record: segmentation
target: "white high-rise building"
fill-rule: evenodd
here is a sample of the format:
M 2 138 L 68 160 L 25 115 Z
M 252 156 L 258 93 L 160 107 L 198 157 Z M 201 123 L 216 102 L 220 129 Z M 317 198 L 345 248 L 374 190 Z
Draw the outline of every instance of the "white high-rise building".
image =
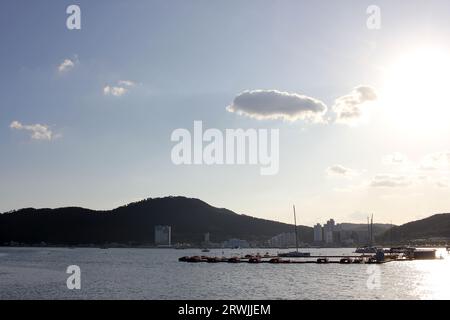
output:
M 314 242 L 318 243 L 323 241 L 323 229 L 321 224 L 319 223 L 317 223 L 314 227 Z
M 165 226 L 157 225 L 159 226 L 155 226 L 155 245 L 170 246 L 171 246 L 171 227 L 169 226 Z
M 327 221 L 327 222 L 324 226 L 324 239 L 325 243 L 330 244 L 334 242 L 333 235 L 333 234 L 335 230 L 335 221 L 332 219 L 331 219 Z

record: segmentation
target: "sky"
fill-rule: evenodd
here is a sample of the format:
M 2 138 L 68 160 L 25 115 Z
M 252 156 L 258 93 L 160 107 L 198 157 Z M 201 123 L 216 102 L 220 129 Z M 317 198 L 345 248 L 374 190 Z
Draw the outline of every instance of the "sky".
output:
M 373 213 L 375 222 L 399 224 L 450 210 L 450 130 L 448 125 L 450 101 L 447 95 L 450 77 L 450 3 L 446 1 L 215 1 L 114 1 L 40 1 L 8 0 L 1 3 L 0 20 L 0 212 L 27 207 L 81 206 L 96 209 L 109 209 L 144 198 L 177 195 L 199 198 L 213 205 L 256 217 L 292 223 L 292 204 L 296 205 L 299 224 L 312 225 L 333 218 L 338 222 L 365 222 L 368 215 Z M 244 129 L 279 130 L 279 170 L 274 175 L 261 175 L 259 165 L 176 165 L 171 157 L 175 142 L 170 139 L 175 129 L 184 128 L 193 133 L 195 121 L 202 121 L 204 129 Z M 77 4 L 81 11 L 81 29 L 68 30 L 66 8 Z M 375 5 L 379 10 L 376 27 L 367 21 L 375 16 L 368 8 Z

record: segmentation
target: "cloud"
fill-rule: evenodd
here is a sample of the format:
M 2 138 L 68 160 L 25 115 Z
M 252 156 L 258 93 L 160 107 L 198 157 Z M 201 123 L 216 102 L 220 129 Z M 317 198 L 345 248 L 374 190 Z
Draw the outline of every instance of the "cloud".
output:
M 252 91 L 244 91 L 235 98 L 232 104 L 227 107 L 228 111 L 260 120 L 265 119 L 281 119 L 289 121 L 304 120 L 308 120 L 312 122 L 319 122 L 323 121 L 323 117 L 328 107 L 322 102 L 317 99 L 295 93 L 291 93 L 274 90 L 254 90 Z
M 104 95 L 111 95 L 117 97 L 118 97 L 122 96 L 128 92 L 131 87 L 135 86 L 135 82 L 128 80 L 121 80 L 116 83 L 118 84 L 113 86 L 109 85 L 105 86 L 103 90 Z
M 441 179 L 436 182 L 436 186 L 440 188 L 448 188 L 450 186 L 450 182 L 448 178 L 443 178 Z
M 411 178 L 402 175 L 384 174 L 379 174 L 374 177 L 370 183 L 371 188 L 372 187 L 381 188 L 392 188 L 405 187 L 409 186 L 413 183 L 412 182 Z
M 368 102 L 377 100 L 377 95 L 374 88 L 367 86 L 359 86 L 355 88 L 347 95 L 337 98 L 332 108 L 336 115 L 336 122 L 350 124 L 358 121 L 363 115 L 363 106 Z
M 132 81 L 128 80 L 122 80 L 118 81 L 118 84 L 123 86 L 127 86 L 130 87 L 135 85 L 136 84 Z
M 71 59 L 65 59 L 58 67 L 58 71 L 61 73 L 69 71 L 74 68 L 75 64 Z
M 385 165 L 397 165 L 406 164 L 408 160 L 406 156 L 400 153 L 396 152 L 395 153 L 386 155 L 382 157 L 382 163 Z
M 450 163 L 450 152 L 438 152 L 436 153 L 430 154 L 426 156 L 423 158 L 419 167 L 420 170 L 428 171 L 432 171 L 441 169 L 448 168 L 448 167 Z
M 47 125 L 36 124 L 30 125 L 24 125 L 18 121 L 14 121 L 10 124 L 10 128 L 16 130 L 22 130 L 29 131 L 31 134 L 31 138 L 37 140 L 51 140 L 55 137 L 54 136 L 52 132 Z
M 331 176 L 346 177 L 348 178 L 357 175 L 357 173 L 356 171 L 345 167 L 341 165 L 334 165 L 327 168 L 326 171 L 327 176 Z
M 104 95 L 110 95 L 114 96 L 119 97 L 123 95 L 128 91 L 127 89 L 123 87 L 111 86 L 105 86 L 103 90 Z

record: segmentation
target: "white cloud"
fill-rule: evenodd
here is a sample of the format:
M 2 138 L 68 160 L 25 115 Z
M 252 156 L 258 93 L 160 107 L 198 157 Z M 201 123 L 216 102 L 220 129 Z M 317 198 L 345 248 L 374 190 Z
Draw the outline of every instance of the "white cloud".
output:
M 65 59 L 58 67 L 58 71 L 61 73 L 69 71 L 74 68 L 75 64 L 71 59 Z
M 355 88 L 347 95 L 337 98 L 333 107 L 332 108 L 336 115 L 336 122 L 349 124 L 354 123 L 361 119 L 363 115 L 363 108 L 367 102 L 371 102 L 377 100 L 377 95 L 374 88 L 367 86 L 359 86 Z
M 347 178 L 352 177 L 358 174 L 355 170 L 347 168 L 341 165 L 335 165 L 328 167 L 326 170 L 326 174 L 331 177 L 334 176 L 341 177 L 345 177 Z
M 118 97 L 122 96 L 128 92 L 131 87 L 135 86 L 135 82 L 128 80 L 121 80 L 117 82 L 117 85 L 108 85 L 103 88 L 103 91 L 104 95 L 111 95 L 117 97 Z
M 326 105 L 322 102 L 316 99 L 295 93 L 282 92 L 277 90 L 255 90 L 251 91 L 244 91 L 235 98 L 232 104 L 227 107 L 228 112 L 234 112 L 240 115 L 245 115 L 259 120 L 264 119 L 281 119 L 289 121 L 304 120 L 308 120 L 314 122 L 319 122 L 323 121 L 323 117 L 327 109 Z
M 370 183 L 371 188 L 372 187 L 383 188 L 389 188 L 406 187 L 411 185 L 412 184 L 412 180 L 410 177 L 402 175 L 384 174 L 379 174 L 374 177 Z
M 117 82 L 119 83 L 118 84 L 123 86 L 127 86 L 130 87 L 135 85 L 135 82 L 128 80 L 121 80 Z
M 16 130 L 22 130 L 29 131 L 31 134 L 31 138 L 37 140 L 50 140 L 54 137 L 52 132 L 47 125 L 36 124 L 28 125 L 24 125 L 18 121 L 14 121 L 10 124 L 10 128 Z
M 425 156 L 422 160 L 419 169 L 426 171 L 431 171 L 448 168 L 448 167 L 450 163 L 450 152 L 438 152 Z
M 127 89 L 123 87 L 111 86 L 105 86 L 103 90 L 103 93 L 106 95 L 112 95 L 118 97 L 122 96 L 123 95 L 128 91 Z
M 405 155 L 398 152 L 394 152 L 396 153 L 386 155 L 382 157 L 382 163 L 385 165 L 397 165 L 406 164 L 408 161 L 407 157 Z

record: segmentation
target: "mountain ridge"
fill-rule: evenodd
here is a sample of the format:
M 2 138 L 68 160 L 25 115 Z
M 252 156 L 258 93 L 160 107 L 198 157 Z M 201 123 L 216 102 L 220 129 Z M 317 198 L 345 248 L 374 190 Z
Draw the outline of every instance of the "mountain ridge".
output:
M 210 233 L 212 242 L 220 242 L 233 238 L 239 238 L 261 244 L 277 234 L 294 231 L 293 225 L 237 213 L 229 209 L 215 207 L 199 199 L 179 196 L 167 196 L 169 197 L 149 198 L 134 202 L 109 210 L 95 210 L 74 206 L 55 208 L 25 208 L 0 214 L 0 245 L 12 242 L 28 244 L 44 243 L 58 245 L 70 245 L 116 243 L 130 245 L 148 245 L 154 243 L 154 225 L 170 225 L 172 229 L 172 243 L 185 242 L 197 244 L 201 243 L 206 232 Z M 379 243 L 395 242 L 401 243 L 420 238 L 445 237 L 450 238 L 450 213 L 443 213 L 390 228 L 390 224 L 374 224 L 374 233 Z M 313 243 L 313 227 L 299 225 L 299 241 L 306 243 Z M 347 223 L 340 223 L 336 226 L 341 230 L 363 233 L 367 230 L 367 224 Z
M 173 242 L 186 242 L 201 243 L 204 233 L 210 232 L 212 241 L 222 242 L 231 238 L 238 238 L 262 242 L 280 233 L 293 231 L 293 225 L 249 216 L 237 213 L 227 209 L 214 207 L 199 199 L 172 196 L 159 198 L 150 198 L 124 205 L 111 210 L 92 210 L 79 207 L 49 208 L 38 209 L 28 208 L 12 211 L 0 215 L 0 243 L 13 241 L 21 243 L 78 244 L 120 243 L 133 244 L 149 244 L 153 243 L 155 225 L 168 225 L 172 226 Z M 312 228 L 305 226 L 299 226 L 299 240 L 310 243 L 312 239 Z

